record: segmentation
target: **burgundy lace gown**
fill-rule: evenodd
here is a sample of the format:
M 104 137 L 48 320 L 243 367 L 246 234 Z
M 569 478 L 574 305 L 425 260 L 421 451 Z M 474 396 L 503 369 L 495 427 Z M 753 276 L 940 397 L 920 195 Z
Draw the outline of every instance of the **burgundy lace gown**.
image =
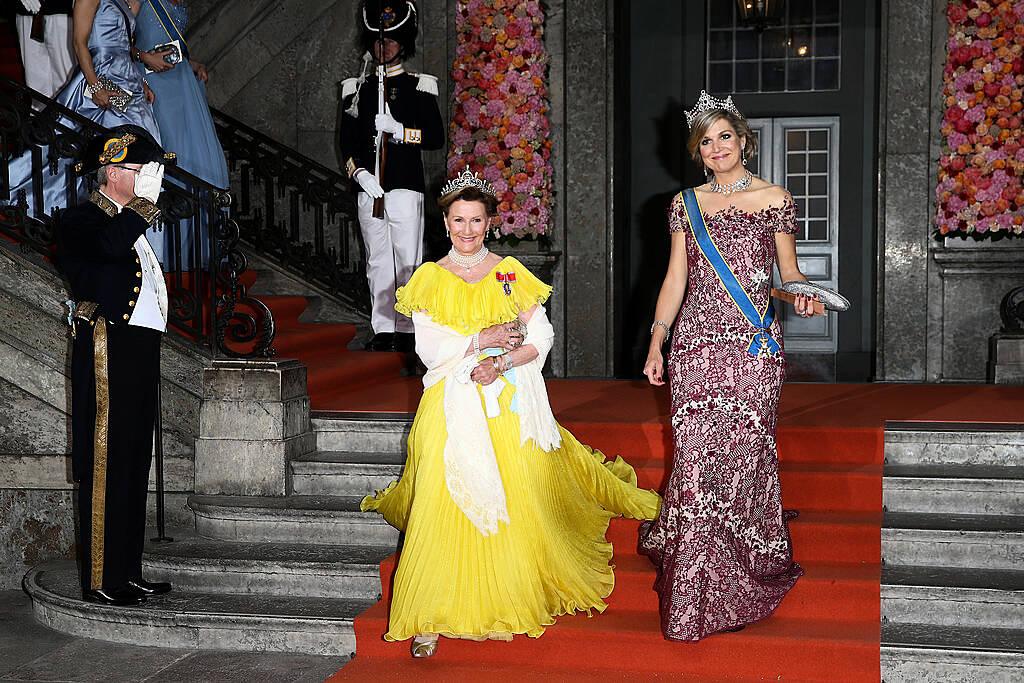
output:
M 675 326 L 667 364 L 671 390 L 671 421 L 674 445 L 673 463 L 659 519 L 641 526 L 641 550 L 660 568 L 655 588 L 659 594 L 662 628 L 666 640 L 692 641 L 769 617 L 804 571 L 793 560 L 787 521 L 782 509 L 775 435 L 779 398 L 785 367 L 783 356 L 753 356 L 746 351 L 754 330 L 724 289 L 691 233 L 680 194 L 669 209 L 670 230 L 685 230 L 689 287 Z M 766 306 L 775 256 L 775 232 L 796 233 L 796 210 L 788 193 L 785 204 L 750 213 L 732 207 L 705 217 L 706 225 L 726 260 L 759 311 Z M 771 325 L 771 336 L 783 343 L 778 320 Z

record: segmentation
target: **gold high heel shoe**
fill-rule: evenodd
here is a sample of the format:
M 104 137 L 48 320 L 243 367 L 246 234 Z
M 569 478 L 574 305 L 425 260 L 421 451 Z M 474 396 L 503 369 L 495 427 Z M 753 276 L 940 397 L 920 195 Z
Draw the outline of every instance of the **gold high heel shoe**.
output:
M 419 636 L 415 636 L 412 640 L 410 647 L 412 658 L 427 658 L 432 656 L 437 652 L 438 644 L 438 636 L 431 640 L 424 640 Z

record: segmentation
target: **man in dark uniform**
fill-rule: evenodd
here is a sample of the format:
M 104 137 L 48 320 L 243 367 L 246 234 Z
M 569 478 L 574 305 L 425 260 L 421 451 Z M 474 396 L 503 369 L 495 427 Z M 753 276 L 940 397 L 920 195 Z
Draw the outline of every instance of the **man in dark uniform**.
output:
M 79 552 L 84 600 L 117 606 L 141 603 L 146 596 L 170 591 L 170 584 L 144 581 L 141 564 L 145 533 L 146 500 L 152 452 L 161 337 L 167 326 L 167 294 L 162 269 L 144 233 L 160 216 L 155 203 L 160 193 L 165 153 L 145 129 L 126 124 L 97 137 L 86 146 L 78 171 L 96 174 L 99 187 L 87 201 L 62 212 L 57 232 L 57 256 L 77 302 L 69 316 L 73 336 L 72 375 L 72 461 L 74 478 L 79 484 Z
M 412 350 L 412 321 L 394 310 L 396 288 L 405 284 L 422 261 L 425 182 L 421 150 L 439 150 L 445 143 L 445 128 L 437 105 L 437 78 L 431 75 L 406 73 L 401 60 L 414 54 L 418 18 L 414 3 L 403 0 L 366 0 L 362 13 L 364 46 L 368 53 L 362 76 L 342 81 L 342 114 L 340 140 L 345 169 L 360 189 L 357 199 L 358 216 L 367 253 L 367 273 L 372 305 L 371 324 L 375 335 L 366 348 L 374 350 Z M 367 77 L 366 67 L 372 58 L 378 62 L 377 74 Z M 384 75 L 384 111 L 379 106 L 379 78 Z M 374 216 L 374 200 L 383 200 L 383 209 Z M 382 141 L 383 161 L 378 165 L 378 141 Z

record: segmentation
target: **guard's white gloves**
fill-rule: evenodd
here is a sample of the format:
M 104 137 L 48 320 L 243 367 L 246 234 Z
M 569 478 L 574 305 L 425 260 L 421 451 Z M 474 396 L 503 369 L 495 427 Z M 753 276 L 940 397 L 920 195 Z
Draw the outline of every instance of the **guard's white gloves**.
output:
M 157 162 L 149 162 L 144 164 L 135 178 L 134 189 L 136 196 L 144 198 L 156 203 L 160 194 L 164 172 L 164 166 Z
M 375 200 L 384 196 L 384 191 L 374 175 L 363 168 L 356 170 L 352 177 L 369 196 Z
M 378 132 L 390 133 L 394 137 L 396 141 L 403 141 L 405 134 L 405 127 L 391 116 L 389 112 L 382 114 L 377 114 L 375 118 L 375 125 Z
M 22 5 L 24 6 L 25 10 L 32 14 L 37 14 L 41 8 L 41 0 L 21 0 Z

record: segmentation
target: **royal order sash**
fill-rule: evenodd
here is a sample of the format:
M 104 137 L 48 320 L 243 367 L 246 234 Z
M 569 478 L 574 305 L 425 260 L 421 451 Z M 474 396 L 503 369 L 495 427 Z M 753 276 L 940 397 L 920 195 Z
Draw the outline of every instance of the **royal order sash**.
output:
M 757 309 L 720 252 L 708 230 L 694 190 L 686 189 L 681 193 L 690 228 L 701 251 L 716 273 L 722 285 L 744 316 L 757 331 L 752 337 L 747 351 L 752 355 L 774 355 L 781 352 L 781 346 L 770 334 L 769 329 L 775 317 L 775 312 L 770 296 L 764 313 L 759 313 Z
M 189 53 L 186 42 L 184 38 L 171 18 L 167 10 L 163 4 L 162 0 L 150 0 L 150 4 L 169 39 L 178 41 L 182 51 L 182 59 L 187 63 L 189 59 Z

